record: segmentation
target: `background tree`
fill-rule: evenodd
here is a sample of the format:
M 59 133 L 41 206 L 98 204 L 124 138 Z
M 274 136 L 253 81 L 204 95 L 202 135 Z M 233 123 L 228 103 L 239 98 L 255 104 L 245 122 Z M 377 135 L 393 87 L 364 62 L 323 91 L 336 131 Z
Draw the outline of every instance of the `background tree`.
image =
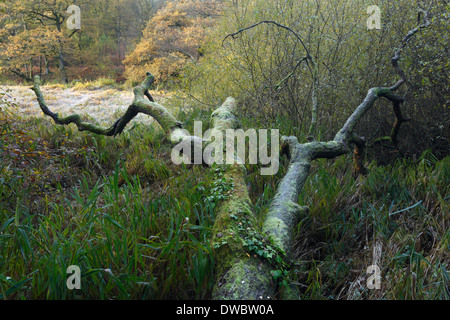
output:
M 73 73 L 76 74 L 76 69 L 83 70 L 83 77 L 87 79 L 93 79 L 101 75 L 104 77 L 113 76 L 124 73 L 123 60 L 128 53 L 135 48 L 136 44 L 142 36 L 142 31 L 147 24 L 150 18 L 164 3 L 164 1 L 158 0 L 141 0 L 137 1 L 127 0 L 102 0 L 89 3 L 82 7 L 83 17 L 83 27 L 75 36 L 80 52 L 79 60 Z
M 30 35 L 22 32 L 39 29 L 38 33 L 54 33 L 53 39 L 59 44 L 58 51 L 41 52 L 31 60 L 36 71 L 41 67 L 38 56 L 42 56 L 43 64 L 47 66 L 47 72 L 55 65 L 59 70 L 60 81 L 66 82 L 70 79 L 85 79 L 90 80 L 100 77 L 114 77 L 121 74 L 125 70 L 122 61 L 127 53 L 134 48 L 135 42 L 139 40 L 142 35 L 142 31 L 152 14 L 164 4 L 164 0 L 100 0 L 95 2 L 62 0 L 54 1 L 47 0 L 37 1 L 14 0 L 0 3 L 0 39 L 3 43 L 2 74 L 7 75 L 5 71 L 13 69 L 25 79 L 29 79 L 30 67 L 29 53 L 36 53 L 37 48 L 46 49 L 38 44 L 34 45 L 33 38 L 23 41 Z M 79 5 L 81 12 L 81 30 L 68 30 L 66 23 L 69 16 L 66 9 L 73 4 Z M 15 53 L 24 55 L 20 57 L 15 57 L 14 62 L 8 60 L 8 56 L 17 46 L 29 49 L 22 52 L 16 50 Z M 20 69 L 16 69 L 18 60 L 27 61 L 27 64 L 22 64 Z
M 31 30 L 36 28 L 45 29 L 55 32 L 53 39 L 56 39 L 58 45 L 57 52 L 57 58 L 61 82 L 68 83 L 65 61 L 65 57 L 69 50 L 69 40 L 76 31 L 66 30 L 64 23 L 69 15 L 66 10 L 74 2 L 67 0 L 48 0 L 34 1 L 14 0 L 4 4 L 6 12 L 9 12 L 11 17 L 16 20 L 20 18 L 23 31 Z M 25 39 L 30 35 L 24 34 L 21 38 L 12 41 L 17 43 L 22 39 Z M 29 49 L 32 50 L 33 44 L 28 42 Z M 28 46 L 24 42 L 21 46 Z
M 207 30 L 213 26 L 218 14 L 219 5 L 217 1 L 212 1 L 187 0 L 185 1 L 172 1 L 167 3 L 163 8 L 159 10 L 149 22 L 144 31 L 144 35 L 141 41 L 133 52 L 127 56 L 124 62 L 126 67 L 126 75 L 129 80 L 134 81 L 139 81 L 139 75 L 148 70 L 154 70 L 155 76 L 159 81 L 166 82 L 170 79 L 174 79 L 180 75 L 187 61 L 196 62 L 201 54 L 201 46 Z
M 66 46 L 66 39 L 60 37 L 59 33 L 50 30 L 46 28 L 34 28 L 36 29 L 26 30 L 15 36 L 9 36 L 5 42 L 0 45 L 0 59 L 7 63 L 6 66 L 1 66 L 0 71 L 10 71 L 22 78 L 28 81 L 32 80 L 34 74 L 44 75 L 48 73 L 48 63 L 52 56 L 59 55 L 60 51 L 61 45 Z

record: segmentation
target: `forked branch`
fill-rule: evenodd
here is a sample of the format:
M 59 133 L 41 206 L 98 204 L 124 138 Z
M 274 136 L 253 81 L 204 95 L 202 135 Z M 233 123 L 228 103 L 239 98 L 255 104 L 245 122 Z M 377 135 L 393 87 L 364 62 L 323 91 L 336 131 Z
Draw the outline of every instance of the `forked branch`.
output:
M 394 93 L 406 80 L 406 76 L 398 64 L 401 52 L 413 35 L 421 29 L 429 26 L 428 20 L 424 24 L 410 32 L 406 37 L 392 59 L 394 67 L 402 80 L 392 87 L 388 88 L 375 87 L 370 89 L 365 99 L 356 109 L 336 135 L 332 141 L 324 142 L 313 141 L 308 143 L 300 144 L 296 137 L 282 137 L 282 151 L 289 156 L 290 164 L 285 176 L 281 181 L 268 212 L 263 228 L 264 232 L 271 236 L 274 242 L 280 244 L 286 254 L 286 258 L 290 259 L 293 229 L 296 224 L 299 213 L 302 209 L 296 203 L 300 193 L 303 188 L 309 173 L 312 161 L 321 158 L 331 159 L 350 152 L 349 144 L 355 145 L 354 154 L 355 170 L 359 173 L 364 173 L 365 169 L 362 164 L 362 154 L 366 144 L 366 139 L 355 134 L 355 128 L 361 119 L 380 97 L 386 98 L 393 103 L 397 120 L 392 135 L 392 140 L 396 141 L 400 124 L 408 120 L 403 115 L 400 107 L 404 100 L 401 96 Z M 428 13 L 424 13 L 424 17 L 428 19 Z
M 128 108 L 124 115 L 111 126 L 107 128 L 87 122 L 83 121 L 79 115 L 75 114 L 63 117 L 58 114 L 51 111 L 48 107 L 43 94 L 40 88 L 41 81 L 39 76 L 35 76 L 34 80 L 34 84 L 31 89 L 35 92 L 39 105 L 44 114 L 52 118 L 57 125 L 64 125 L 75 124 L 80 131 L 87 131 L 98 134 L 108 136 L 115 136 L 121 134 L 129 122 L 140 113 L 146 114 L 154 118 L 162 127 L 168 136 L 170 141 L 175 144 L 188 137 L 181 129 L 182 125 L 166 108 L 155 102 L 149 91 L 150 86 L 154 83 L 155 78 L 151 73 L 147 73 L 146 77 L 142 84 L 134 88 L 134 99 L 132 103 Z
M 424 22 L 412 30 L 410 30 L 406 36 L 402 39 L 400 46 L 396 50 L 391 60 L 391 64 L 392 64 L 397 74 L 399 75 L 400 79 L 395 85 L 390 88 L 391 92 L 397 90 L 403 83 L 407 82 L 407 78 L 405 73 L 398 63 L 400 59 L 400 55 L 414 35 L 423 29 L 428 28 L 431 24 L 429 17 L 429 13 L 430 9 L 427 10 L 419 9 L 419 24 L 421 16 Z

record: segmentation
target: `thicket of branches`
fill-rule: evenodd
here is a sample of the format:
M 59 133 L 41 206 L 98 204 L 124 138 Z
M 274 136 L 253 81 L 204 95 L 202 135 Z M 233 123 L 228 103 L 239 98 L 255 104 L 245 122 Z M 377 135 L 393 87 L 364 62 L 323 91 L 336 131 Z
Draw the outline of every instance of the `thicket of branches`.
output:
M 240 112 L 248 118 L 257 119 L 260 125 L 271 127 L 289 119 L 290 125 L 280 126 L 297 132 L 282 132 L 287 135 L 307 132 L 311 117 L 311 108 L 314 83 L 312 64 L 304 61 L 309 53 L 315 60 L 318 72 L 317 97 L 319 132 L 323 139 L 330 139 L 341 123 L 364 97 L 371 86 L 386 86 L 396 76 L 389 60 L 404 34 L 413 28 L 418 20 L 418 8 L 428 9 L 432 1 L 404 1 L 382 0 L 377 3 L 381 10 L 381 29 L 368 30 L 367 21 L 370 16 L 366 11 L 372 2 L 363 0 L 339 1 L 320 0 L 312 1 L 259 1 L 225 1 L 225 12 L 207 41 L 204 57 L 186 71 L 185 86 L 187 92 L 205 105 L 215 105 L 229 95 L 239 97 Z M 384 163 L 400 156 L 414 156 L 430 148 L 439 157 L 446 155 L 449 149 L 448 74 L 449 38 L 448 5 L 444 1 L 434 2 L 431 14 L 434 25 L 409 42 L 401 62 L 409 76 L 407 85 L 399 92 L 405 99 L 405 115 L 411 119 L 399 133 L 398 144 L 375 139 L 380 136 L 390 136 L 393 124 L 386 115 L 388 101 L 380 102 L 380 107 L 373 110 L 360 125 L 359 132 L 368 138 L 377 159 Z M 235 32 L 262 21 L 274 21 L 291 29 L 292 33 L 271 23 L 264 24 L 241 33 Z M 297 33 L 303 39 L 305 47 L 300 44 L 293 33 Z

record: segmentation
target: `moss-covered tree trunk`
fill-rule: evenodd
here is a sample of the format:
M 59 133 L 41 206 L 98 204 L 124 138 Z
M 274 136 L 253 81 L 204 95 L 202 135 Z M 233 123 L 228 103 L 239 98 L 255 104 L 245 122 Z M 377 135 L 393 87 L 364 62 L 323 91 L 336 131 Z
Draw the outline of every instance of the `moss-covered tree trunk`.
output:
M 227 176 L 235 180 L 236 188 L 230 198 L 219 207 L 217 214 L 217 220 L 214 226 L 214 243 L 218 246 L 217 278 L 213 293 L 213 299 L 269 299 L 274 297 L 277 292 L 275 278 L 283 277 L 285 267 L 289 267 L 293 242 L 293 229 L 297 223 L 300 214 L 308 210 L 297 205 L 299 195 L 307 179 L 312 161 L 321 158 L 331 159 L 349 153 L 354 147 L 354 163 L 358 173 L 364 173 L 361 154 L 366 142 L 365 138 L 357 135 L 354 130 L 360 120 L 381 96 L 392 102 L 396 120 L 391 136 L 386 139 L 396 143 L 401 124 L 408 120 L 402 113 L 400 107 L 404 101 L 403 97 L 393 93 L 407 81 L 405 74 L 398 63 L 402 51 L 413 36 L 422 29 L 429 26 L 428 12 L 422 11 L 424 23 L 409 32 L 396 50 L 391 62 L 400 80 L 392 87 L 376 87 L 369 90 L 365 99 L 356 109 L 332 141 L 324 142 L 315 141 L 314 134 L 317 118 L 317 97 L 313 96 L 313 114 L 308 143 L 300 144 L 296 137 L 282 137 L 282 151 L 291 159 L 285 177 L 281 180 L 266 217 L 260 234 L 255 228 L 255 218 L 249 207 L 249 199 L 243 178 L 244 170 L 238 166 L 226 168 Z M 298 35 L 289 28 L 270 21 L 264 21 L 240 30 L 236 34 L 265 23 L 272 23 L 293 33 L 303 45 L 303 43 Z M 297 292 L 286 287 L 281 298 L 298 298 Z M 318 82 L 315 69 L 313 76 L 314 83 Z
M 238 160 L 234 164 L 216 165 L 211 168 L 218 175 L 218 179 L 229 184 L 230 188 L 226 197 L 217 207 L 212 239 L 216 257 L 215 272 L 215 282 L 212 299 L 262 300 L 275 298 L 278 290 L 277 285 L 289 269 L 293 244 L 293 230 L 301 213 L 307 212 L 307 208 L 301 207 L 297 204 L 299 195 L 309 174 L 311 164 L 315 159 L 324 158 L 331 159 L 351 152 L 353 146 L 355 163 L 363 172 L 360 152 L 365 146 L 365 139 L 354 132 L 357 124 L 378 99 L 382 97 L 392 102 L 397 120 L 394 126 L 390 140 L 395 143 L 400 126 L 406 120 L 401 111 L 402 97 L 394 93 L 406 80 L 405 74 L 398 64 L 401 52 L 414 34 L 429 25 L 428 12 L 422 12 L 425 23 L 410 31 L 403 40 L 391 61 L 400 80 L 392 87 L 377 87 L 369 90 L 365 99 L 356 109 L 336 135 L 332 141 L 324 142 L 314 141 L 315 122 L 310 131 L 310 142 L 300 144 L 296 137 L 283 137 L 281 142 L 283 154 L 287 155 L 290 160 L 288 169 L 285 176 L 280 182 L 264 222 L 262 230 L 258 227 L 256 218 L 251 209 L 251 203 L 245 180 L 245 167 Z M 78 115 L 71 115 L 63 118 L 49 110 L 40 88 L 40 78 L 36 76 L 33 88 L 43 113 L 53 119 L 55 123 L 61 125 L 76 124 L 79 129 L 110 136 L 120 134 L 131 120 L 140 112 L 151 116 L 161 125 L 172 144 L 177 145 L 182 142 L 192 144 L 200 143 L 205 147 L 205 141 L 198 137 L 187 135 L 182 129 L 182 124 L 162 106 L 155 102 L 148 91 L 155 78 L 149 72 L 143 83 L 134 89 L 135 98 L 125 114 L 108 129 L 82 121 Z M 234 114 L 237 101 L 229 97 L 212 115 L 213 131 L 224 132 L 229 129 L 236 129 L 238 124 Z M 286 286 L 282 298 L 299 298 L 295 291 Z M 234 150 L 234 146 L 227 146 L 227 150 Z M 316 104 L 312 113 L 318 112 Z
M 251 201 L 249 196 L 245 179 L 246 173 L 245 167 L 237 162 L 232 165 L 219 165 L 212 168 L 221 174 L 219 178 L 232 183 L 232 189 L 225 200 L 220 203 L 215 212 L 215 221 L 213 229 L 213 242 L 216 254 L 215 277 L 215 285 L 213 291 L 213 299 L 252 299 L 267 298 L 268 294 L 273 292 L 268 266 L 256 258 L 248 246 L 252 238 L 256 238 L 256 218 L 251 209 Z M 224 131 L 228 129 L 237 129 L 237 122 L 234 115 L 235 105 L 235 99 L 229 98 L 226 103 L 212 114 L 214 130 Z

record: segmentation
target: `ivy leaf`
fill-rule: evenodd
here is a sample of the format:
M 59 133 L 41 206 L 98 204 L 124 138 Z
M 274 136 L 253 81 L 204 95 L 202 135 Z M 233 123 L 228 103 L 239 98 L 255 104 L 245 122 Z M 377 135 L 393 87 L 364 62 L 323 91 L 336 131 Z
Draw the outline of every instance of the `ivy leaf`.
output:
M 282 275 L 282 271 L 280 270 L 272 270 L 271 273 L 272 275 L 275 280 L 281 277 Z

